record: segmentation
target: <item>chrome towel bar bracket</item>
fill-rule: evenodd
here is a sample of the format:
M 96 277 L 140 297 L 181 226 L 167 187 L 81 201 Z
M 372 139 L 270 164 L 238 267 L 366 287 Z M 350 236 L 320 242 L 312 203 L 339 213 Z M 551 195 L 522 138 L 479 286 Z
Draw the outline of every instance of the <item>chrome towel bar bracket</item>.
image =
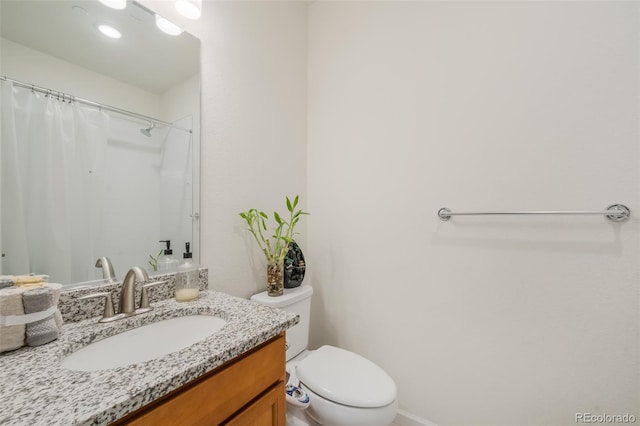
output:
M 627 220 L 630 215 L 630 209 L 622 204 L 614 204 L 607 207 L 605 211 L 519 211 L 497 212 L 453 212 L 447 208 L 441 208 L 438 212 L 439 218 L 444 221 L 448 221 L 452 216 L 461 215 L 603 215 L 608 219 L 614 222 L 619 222 Z

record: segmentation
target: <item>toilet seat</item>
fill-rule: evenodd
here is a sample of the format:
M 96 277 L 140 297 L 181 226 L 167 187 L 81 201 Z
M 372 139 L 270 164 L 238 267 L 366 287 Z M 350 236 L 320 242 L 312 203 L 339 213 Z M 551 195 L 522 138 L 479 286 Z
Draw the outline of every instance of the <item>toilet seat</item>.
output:
M 296 369 L 297 377 L 303 385 L 314 393 L 329 401 L 350 407 L 367 408 L 383 407 L 394 402 L 397 395 L 397 390 L 394 382 L 389 375 L 374 363 L 359 355 L 349 351 L 331 346 L 325 345 L 310 354 L 299 363 Z

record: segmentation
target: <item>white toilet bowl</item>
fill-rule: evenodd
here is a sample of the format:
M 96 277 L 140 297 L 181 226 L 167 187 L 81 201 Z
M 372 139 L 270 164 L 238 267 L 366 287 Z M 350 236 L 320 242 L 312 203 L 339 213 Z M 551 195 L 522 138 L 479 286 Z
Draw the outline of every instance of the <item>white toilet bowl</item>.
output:
M 297 364 L 295 373 L 302 389 L 309 394 L 311 402 L 305 413 L 320 425 L 363 426 L 386 426 L 392 423 L 397 411 L 397 390 L 394 382 L 382 369 L 364 357 L 343 349 L 325 345 L 315 351 L 311 352 Z

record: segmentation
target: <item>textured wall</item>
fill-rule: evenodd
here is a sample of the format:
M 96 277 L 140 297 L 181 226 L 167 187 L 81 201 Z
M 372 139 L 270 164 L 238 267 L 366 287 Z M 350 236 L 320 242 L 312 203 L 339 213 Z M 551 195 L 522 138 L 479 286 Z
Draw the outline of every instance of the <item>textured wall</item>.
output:
M 638 283 L 639 112 L 638 3 L 624 2 L 316 2 L 309 5 L 308 168 L 310 263 L 314 288 L 313 344 L 332 343 L 357 351 L 383 366 L 398 382 L 402 409 L 441 425 L 574 425 L 575 412 L 639 414 Z M 600 217 L 493 217 L 455 218 L 445 224 L 435 214 L 444 205 L 454 210 L 601 209 L 614 202 L 626 203 L 635 214 L 628 223 L 614 224 Z
M 190 31 L 201 39 L 202 49 L 201 225 L 201 264 L 209 268 L 209 281 L 212 288 L 245 297 L 266 289 L 266 264 L 254 241 L 249 239 L 238 212 L 254 207 L 262 209 L 272 215 L 273 210 L 286 211 L 285 196 L 299 194 L 306 205 L 306 4 L 297 2 L 204 2 L 202 19 L 191 24 Z M 305 249 L 306 222 L 302 221 L 299 227 L 301 246 Z

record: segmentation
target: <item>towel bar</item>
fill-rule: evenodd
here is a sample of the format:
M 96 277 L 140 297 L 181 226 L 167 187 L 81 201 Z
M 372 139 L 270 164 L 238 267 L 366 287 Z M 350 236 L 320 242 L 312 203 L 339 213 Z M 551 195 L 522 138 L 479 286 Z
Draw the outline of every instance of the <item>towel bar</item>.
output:
M 616 222 L 626 221 L 630 215 L 630 209 L 624 205 L 620 204 L 614 204 L 607 207 L 605 211 L 518 211 L 496 212 L 453 212 L 449 209 L 445 207 L 438 210 L 438 215 L 441 220 L 448 221 L 452 216 L 461 215 L 603 215 L 610 220 Z

